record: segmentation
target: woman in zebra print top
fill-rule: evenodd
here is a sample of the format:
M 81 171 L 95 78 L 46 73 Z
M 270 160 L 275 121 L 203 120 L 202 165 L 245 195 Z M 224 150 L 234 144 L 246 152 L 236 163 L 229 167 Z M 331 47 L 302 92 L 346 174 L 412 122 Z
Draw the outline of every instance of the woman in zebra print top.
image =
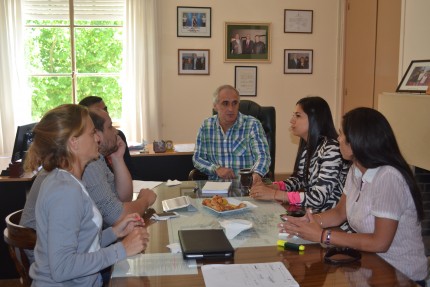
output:
M 296 109 L 290 121 L 291 125 L 291 132 L 296 136 L 300 137 L 300 141 L 294 167 L 294 171 L 291 177 L 283 181 L 276 182 L 271 186 L 266 186 L 261 182 L 255 183 L 251 190 L 251 196 L 256 199 L 265 200 L 276 200 L 305 207 L 309 207 L 317 211 L 321 211 L 333 208 L 340 199 L 349 167 L 349 163 L 343 160 L 337 139 L 338 135 L 335 129 L 330 109 L 326 101 L 320 97 L 305 97 L 298 101 L 296 105 Z

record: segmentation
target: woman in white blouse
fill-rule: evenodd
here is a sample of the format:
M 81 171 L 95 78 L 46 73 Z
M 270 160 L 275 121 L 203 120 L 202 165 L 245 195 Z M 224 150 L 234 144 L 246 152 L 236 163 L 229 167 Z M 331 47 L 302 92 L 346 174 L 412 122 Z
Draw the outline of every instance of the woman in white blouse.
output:
M 424 215 L 423 206 L 420 192 L 412 172 L 409 166 L 401 154 L 392 129 L 385 117 L 377 111 L 369 108 L 357 108 L 345 114 L 343 118 L 342 129 L 338 138 L 343 159 L 351 160 L 353 164 L 348 174 L 343 194 L 337 206 L 332 209 L 319 214 L 311 214 L 310 210 L 303 218 L 286 217 L 286 222 L 279 224 L 281 231 L 291 234 L 295 234 L 305 239 L 326 244 L 347 247 L 369 252 L 375 252 L 385 260 L 422 286 L 425 286 L 425 279 L 427 275 L 427 259 L 425 255 L 421 232 L 421 221 Z M 332 230 L 328 228 L 341 224 L 346 218 L 356 233 L 346 233 L 339 230 Z

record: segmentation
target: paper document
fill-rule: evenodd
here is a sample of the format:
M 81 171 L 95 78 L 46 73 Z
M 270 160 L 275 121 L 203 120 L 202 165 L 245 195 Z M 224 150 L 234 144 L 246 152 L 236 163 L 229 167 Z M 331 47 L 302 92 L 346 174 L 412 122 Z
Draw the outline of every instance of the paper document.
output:
M 275 287 L 281 286 L 286 287 L 299 287 L 299 285 L 286 268 L 282 262 L 272 262 L 270 263 L 238 264 L 228 264 L 204 265 L 201 267 L 206 287 L 217 287 L 221 286 L 226 287 L 242 287 L 240 286 L 252 287 L 256 286 Z
M 171 275 L 194 274 L 198 274 L 197 267 L 195 260 L 183 260 L 182 256 L 181 254 L 161 253 L 156 253 L 152 254 L 139 254 L 121 261 L 115 264 L 112 274 L 112 277 L 121 277 L 144 276 L 158 276 Z
M 133 180 L 133 192 L 135 193 L 139 193 L 142 188 L 151 189 L 152 189 L 159 185 L 163 183 L 164 182 L 152 181 L 147 181 Z
M 174 146 L 174 150 L 177 152 L 194 152 L 195 146 L 195 144 L 175 144 Z
M 228 193 L 228 191 L 231 185 L 231 182 L 214 182 L 208 181 L 204 186 L 202 189 L 202 193 L 215 193 L 213 194 L 220 193 Z

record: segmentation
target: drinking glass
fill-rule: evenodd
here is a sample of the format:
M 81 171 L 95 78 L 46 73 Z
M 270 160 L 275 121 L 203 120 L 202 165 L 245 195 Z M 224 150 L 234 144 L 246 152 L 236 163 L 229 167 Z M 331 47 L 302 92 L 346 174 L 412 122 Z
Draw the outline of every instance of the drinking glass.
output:
M 246 194 L 244 195 L 249 195 L 250 190 L 252 186 L 253 180 L 253 176 L 252 178 L 253 172 L 253 170 L 251 169 L 241 169 L 239 172 L 240 178 L 240 182 L 242 187 L 246 188 Z

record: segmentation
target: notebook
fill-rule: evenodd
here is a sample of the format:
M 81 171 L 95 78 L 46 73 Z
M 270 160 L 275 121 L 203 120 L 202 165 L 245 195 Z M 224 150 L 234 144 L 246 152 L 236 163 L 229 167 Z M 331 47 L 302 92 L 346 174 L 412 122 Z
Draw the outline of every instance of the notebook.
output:
M 203 188 L 202 189 L 202 193 L 209 193 L 213 194 L 218 193 L 228 193 L 228 191 L 231 185 L 231 182 L 215 182 L 207 181 Z
M 198 230 L 179 230 L 178 234 L 184 260 L 185 259 L 230 259 L 234 257 L 234 249 L 227 238 L 223 230 L 224 229 L 200 229 Z
M 167 212 L 169 211 L 181 209 L 186 209 L 189 211 L 194 211 L 198 210 L 191 204 L 191 200 L 190 197 L 186 196 L 179 196 L 181 197 L 170 198 L 172 199 L 163 200 L 162 203 L 163 211 Z

